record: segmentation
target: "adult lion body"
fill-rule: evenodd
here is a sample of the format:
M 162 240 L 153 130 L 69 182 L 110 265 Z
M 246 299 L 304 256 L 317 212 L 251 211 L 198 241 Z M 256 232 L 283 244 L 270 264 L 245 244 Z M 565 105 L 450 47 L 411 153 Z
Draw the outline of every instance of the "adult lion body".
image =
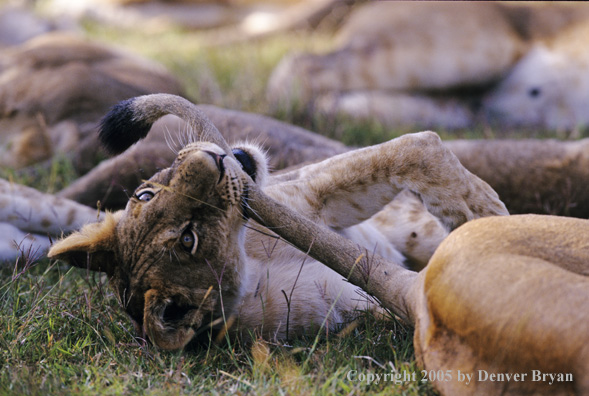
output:
M 469 222 L 452 233 L 440 245 L 416 283 L 415 300 L 418 314 L 414 343 L 420 366 L 438 370 L 453 370 L 453 381 L 438 381 L 435 386 L 444 394 L 510 394 L 585 395 L 589 390 L 589 312 L 586 308 L 589 300 L 589 221 L 555 216 L 516 215 L 504 217 L 492 217 Z M 470 384 L 457 380 L 457 371 L 474 375 Z
M 535 298 L 542 307 L 550 305 L 549 295 L 534 286 L 535 276 L 520 276 L 518 265 L 538 257 L 546 261 L 549 275 L 559 271 L 552 262 L 576 257 L 573 267 L 564 268 L 584 274 L 588 248 L 582 237 L 569 238 L 568 226 L 589 227 L 581 219 L 562 225 L 563 237 L 552 242 L 571 242 L 561 250 L 572 251 L 569 256 L 555 253 L 552 245 L 511 243 L 509 237 L 519 234 L 542 238 L 542 223 L 551 224 L 550 218 L 511 218 L 486 220 L 494 232 L 487 241 L 484 220 L 469 223 L 447 239 L 421 274 L 404 269 L 403 258 L 411 257 L 416 262 L 427 262 L 433 251 L 450 230 L 479 217 L 508 214 L 504 206 L 488 185 L 466 170 L 434 133 L 422 133 L 402 137 L 383 144 L 351 152 L 268 179 L 262 193 L 259 188 L 267 177 L 262 153 L 248 145 L 229 148 L 215 129 L 189 102 L 169 95 L 151 95 L 122 103 L 104 120 L 103 137 L 113 151 L 120 151 L 147 133 L 153 121 L 168 113 L 183 116 L 205 141 L 193 142 L 180 151 L 171 167 L 163 170 L 139 187 L 124 211 L 108 216 L 105 221 L 88 226 L 53 246 L 49 255 L 92 270 L 107 272 L 137 328 L 164 349 L 180 349 L 192 339 L 196 331 L 212 322 L 237 332 L 250 331 L 269 337 L 285 338 L 324 326 L 334 331 L 360 308 L 380 310 L 373 302 L 359 297 L 359 287 L 374 296 L 403 319 L 416 325 L 416 353 L 427 370 L 475 370 L 481 366 L 495 373 L 534 369 L 535 346 L 549 359 L 561 357 L 556 364 L 565 370 L 586 366 L 586 332 L 565 323 L 571 312 L 563 307 L 570 303 L 577 307 L 586 296 L 586 278 L 575 275 L 554 275 L 554 284 L 565 298 L 548 312 L 555 313 L 556 323 L 534 321 L 543 308 L 531 309 L 528 298 Z M 472 385 L 437 383 L 439 389 L 450 392 L 458 388 L 466 393 L 489 389 L 495 392 L 546 389 L 542 383 L 490 384 L 478 381 Z M 587 390 L 587 370 L 575 369 L 575 383 L 564 383 L 563 392 Z M 559 330 L 567 337 L 564 354 L 550 349 Z M 505 309 L 506 303 L 535 317 L 529 323 Z M 571 276 L 578 280 L 573 295 L 561 289 Z M 501 297 L 504 285 L 512 298 L 488 301 L 485 294 Z M 500 275 L 486 286 L 486 276 L 497 268 Z M 514 229 L 506 231 L 507 241 L 501 240 L 504 224 Z M 481 258 L 481 265 L 469 267 L 469 262 Z M 247 219 L 243 216 L 252 216 L 269 229 Z M 551 369 L 551 364 L 543 364 L 537 370 Z M 532 340 L 522 348 L 516 342 Z M 290 243 L 274 237 L 274 231 Z

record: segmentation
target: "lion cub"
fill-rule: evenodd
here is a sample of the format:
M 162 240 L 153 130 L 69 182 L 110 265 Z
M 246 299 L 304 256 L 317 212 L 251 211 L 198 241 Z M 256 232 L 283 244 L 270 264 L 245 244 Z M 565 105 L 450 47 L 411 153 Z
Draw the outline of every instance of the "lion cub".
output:
M 435 134 L 427 132 L 402 137 L 383 144 L 343 154 L 276 177 L 269 176 L 265 155 L 255 146 L 242 143 L 231 148 L 203 140 L 190 143 L 180 150 L 174 162 L 137 188 L 124 210 L 108 215 L 104 221 L 89 225 L 54 245 L 48 254 L 77 266 L 107 273 L 126 310 L 139 330 L 161 349 L 182 349 L 202 326 L 225 326 L 235 333 L 251 332 L 272 338 L 282 339 L 323 328 L 334 330 L 357 315 L 357 310 L 380 308 L 341 276 L 293 247 L 247 217 L 249 210 L 248 187 L 253 183 L 263 186 L 266 194 L 322 226 L 336 231 L 365 247 L 367 255 L 378 254 L 399 265 L 408 265 L 410 261 L 422 267 L 449 230 L 473 218 L 507 213 L 505 207 L 488 185 L 466 170 Z M 154 121 L 166 114 L 175 114 L 185 119 L 203 139 L 219 133 L 194 105 L 176 96 L 160 94 L 135 98 L 118 104 L 103 121 L 102 138 L 112 151 L 121 151 L 146 134 Z

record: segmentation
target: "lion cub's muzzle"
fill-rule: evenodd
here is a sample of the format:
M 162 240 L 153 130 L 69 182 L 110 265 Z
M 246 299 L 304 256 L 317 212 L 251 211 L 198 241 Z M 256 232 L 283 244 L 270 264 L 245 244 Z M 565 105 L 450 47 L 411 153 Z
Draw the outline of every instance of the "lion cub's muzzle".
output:
M 175 174 L 171 181 L 169 186 L 175 191 L 180 192 L 189 196 L 203 199 L 209 192 L 225 178 L 226 172 L 226 168 L 224 162 L 226 155 L 207 150 L 192 150 L 185 152 L 181 152 L 176 161 L 176 169 Z
M 195 330 L 201 326 L 205 315 L 210 314 L 215 306 L 218 293 L 211 289 L 192 290 L 175 287 L 175 293 L 154 289 L 148 290 L 145 294 L 144 319 L 143 323 L 145 332 L 151 341 L 159 348 L 169 350 L 176 350 L 181 349 L 195 336 Z

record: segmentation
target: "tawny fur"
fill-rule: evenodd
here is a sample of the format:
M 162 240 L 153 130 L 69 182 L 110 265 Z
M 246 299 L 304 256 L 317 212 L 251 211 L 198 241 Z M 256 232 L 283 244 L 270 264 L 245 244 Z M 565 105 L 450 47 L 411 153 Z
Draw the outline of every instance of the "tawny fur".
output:
M 587 241 L 589 221 L 562 217 L 529 215 L 479 219 L 466 224 L 455 231 L 442 243 L 414 284 L 413 299 L 417 313 L 414 343 L 420 366 L 443 371 L 452 370 L 453 381 L 435 381 L 436 388 L 446 395 L 517 395 L 526 394 L 559 395 L 586 395 L 589 391 L 589 336 L 587 330 L 589 315 L 586 307 L 589 296 L 589 245 Z M 568 381 L 533 380 L 534 370 L 540 373 L 569 374 L 573 379 Z M 483 369 L 488 373 L 511 374 L 511 380 L 484 381 Z M 469 384 L 456 378 L 457 371 L 474 374 L 475 380 Z M 525 381 L 512 380 L 515 373 L 526 374 Z
M 469 386 L 455 378 L 433 383 L 444 394 L 585 394 L 589 389 L 586 320 L 588 243 L 589 221 L 534 215 L 505 217 L 505 207 L 488 185 L 466 170 L 433 132 L 405 136 L 383 144 L 347 153 L 278 176 L 260 192 L 265 169 L 263 154 L 254 148 L 242 146 L 251 159 L 240 164 L 218 133 L 208 136 L 218 144 L 201 141 L 190 144 L 180 151 L 175 162 L 138 188 L 126 209 L 100 223 L 92 225 L 54 245 L 49 255 L 92 270 L 107 272 L 128 313 L 156 345 L 166 349 L 181 349 L 210 318 L 218 324 L 228 323 L 229 330 L 280 338 L 316 330 L 322 325 L 333 330 L 350 318 L 358 308 L 379 309 L 372 301 L 358 300 L 357 289 L 341 277 L 363 287 L 415 327 L 415 350 L 420 365 L 430 371 L 474 373 L 481 369 L 493 374 L 532 374 L 532 370 L 573 375 L 574 379 L 551 385 L 543 381 L 482 381 L 477 378 Z M 405 203 L 409 224 L 387 229 L 417 243 L 421 234 L 428 241 L 416 250 L 427 260 L 429 249 L 450 230 L 460 226 L 443 241 L 419 275 L 402 267 L 394 250 L 370 245 L 376 240 L 399 240 L 382 233 L 389 227 L 377 227 L 394 218 L 398 200 Z M 146 120 L 161 115 L 163 109 L 178 114 L 180 109 L 194 110 L 185 100 L 164 95 L 154 95 L 135 103 L 149 104 L 147 110 L 134 107 L 135 115 Z M 339 275 L 271 234 L 276 232 L 338 271 Z M 250 214 L 272 228 L 267 230 L 250 221 L 246 230 L 244 214 Z M 359 241 L 361 248 L 337 233 Z

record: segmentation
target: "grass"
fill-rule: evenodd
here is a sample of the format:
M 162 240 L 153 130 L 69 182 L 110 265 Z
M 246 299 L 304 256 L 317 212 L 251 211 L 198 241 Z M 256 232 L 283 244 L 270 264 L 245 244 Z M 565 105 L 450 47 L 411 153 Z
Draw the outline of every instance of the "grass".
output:
M 0 177 L 9 180 L 22 184 L 35 187 L 37 189 L 49 193 L 55 193 L 64 188 L 76 178 L 80 176 L 72 164 L 71 160 L 62 155 L 58 155 L 46 163 L 34 165 L 20 170 L 7 168 L 0 168 Z
M 282 57 L 292 50 L 307 51 L 319 51 L 327 49 L 331 42 L 331 35 L 327 33 L 319 33 L 313 40 L 309 40 L 309 35 L 303 32 L 283 34 L 263 40 L 213 47 L 207 45 L 207 36 L 197 32 L 185 31 L 178 29 L 169 29 L 162 31 L 145 31 L 139 32 L 126 29 L 119 29 L 88 22 L 85 26 L 89 37 L 110 43 L 155 60 L 162 64 L 183 83 L 188 97 L 198 103 L 212 104 L 227 108 L 260 113 L 269 113 L 269 108 L 265 98 L 266 82 L 273 69 Z
M 281 394 L 400 394 L 415 395 L 433 392 L 428 383 L 419 383 L 420 375 L 415 366 L 410 331 L 394 322 L 383 322 L 368 316 L 342 334 L 295 340 L 290 344 L 274 344 L 259 340 L 249 344 L 207 341 L 190 352 L 162 352 L 135 339 L 132 325 L 119 306 L 119 302 L 108 286 L 105 277 L 65 266 L 57 262 L 35 261 L 33 257 L 18 262 L 14 268 L 5 267 L 0 271 L 2 282 L 0 286 L 0 351 L 0 394 L 46 395 L 51 394 L 224 394 L 229 393 L 266 395 Z M 398 372 L 414 375 L 416 379 L 398 384 L 387 382 L 369 384 L 365 381 L 349 381 L 348 372 L 363 374 L 390 374 L 394 367 Z

